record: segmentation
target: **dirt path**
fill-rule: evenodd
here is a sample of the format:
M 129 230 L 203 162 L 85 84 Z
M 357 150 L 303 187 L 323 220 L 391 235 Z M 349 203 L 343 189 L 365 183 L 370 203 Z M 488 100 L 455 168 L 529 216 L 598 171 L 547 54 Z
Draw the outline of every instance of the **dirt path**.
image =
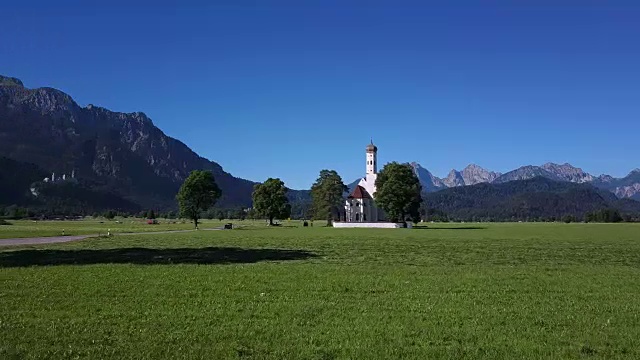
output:
M 0 239 L 0 246 L 25 245 L 31 245 L 44 244 L 68 242 L 75 241 L 98 236 L 94 234 L 87 235 L 64 236 L 46 237 L 23 238 L 5 239 Z M 113 233 L 114 236 L 134 235 L 151 234 L 163 234 L 174 233 L 193 232 L 197 230 L 168 230 L 166 231 L 140 232 L 124 233 Z M 199 231 L 221 230 L 221 228 L 209 228 L 207 229 L 200 229 Z

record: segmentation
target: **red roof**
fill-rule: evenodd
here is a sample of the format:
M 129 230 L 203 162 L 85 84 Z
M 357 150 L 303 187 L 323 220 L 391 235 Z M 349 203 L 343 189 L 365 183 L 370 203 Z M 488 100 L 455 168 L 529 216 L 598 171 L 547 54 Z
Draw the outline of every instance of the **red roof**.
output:
M 371 199 L 372 197 L 362 186 L 358 185 L 355 188 L 348 197 L 349 198 L 363 199 L 367 198 Z

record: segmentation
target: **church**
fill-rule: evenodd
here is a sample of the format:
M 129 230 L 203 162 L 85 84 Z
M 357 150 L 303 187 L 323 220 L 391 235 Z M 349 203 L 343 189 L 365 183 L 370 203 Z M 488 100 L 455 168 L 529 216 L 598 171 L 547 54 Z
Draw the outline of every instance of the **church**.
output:
M 385 215 L 382 209 L 376 207 L 375 202 L 376 187 L 375 182 L 377 178 L 377 148 L 372 141 L 366 147 L 366 173 L 365 177 L 361 178 L 358 184 L 347 197 L 344 209 L 344 221 L 350 223 L 356 222 L 364 223 L 368 223 L 386 221 Z

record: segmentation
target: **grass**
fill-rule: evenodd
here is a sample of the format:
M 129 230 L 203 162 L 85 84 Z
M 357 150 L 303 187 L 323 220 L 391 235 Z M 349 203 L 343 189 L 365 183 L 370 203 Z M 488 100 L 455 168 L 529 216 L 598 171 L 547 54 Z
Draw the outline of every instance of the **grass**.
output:
M 161 219 L 158 219 L 159 224 L 147 224 L 147 219 L 131 218 L 118 218 L 113 220 L 99 219 L 72 220 L 50 221 L 16 220 L 7 220 L 8 225 L 0 225 L 0 244 L 2 239 L 15 238 L 60 236 L 65 235 L 105 235 L 109 230 L 113 234 L 124 233 L 147 232 L 182 230 L 189 230 L 194 229 L 193 223 L 189 221 Z M 240 220 L 211 220 L 203 219 L 200 228 L 208 228 L 219 227 L 228 222 L 231 222 L 237 225 L 243 225 L 247 226 L 262 225 L 262 221 Z
M 419 229 L 335 229 L 316 226 L 312 228 L 245 228 L 236 230 L 124 236 L 51 245 L 0 248 L 0 358 L 18 359 L 175 358 L 334 359 L 423 358 L 570 358 L 640 358 L 640 314 L 640 226 L 632 224 L 493 224 L 489 225 L 451 224 Z

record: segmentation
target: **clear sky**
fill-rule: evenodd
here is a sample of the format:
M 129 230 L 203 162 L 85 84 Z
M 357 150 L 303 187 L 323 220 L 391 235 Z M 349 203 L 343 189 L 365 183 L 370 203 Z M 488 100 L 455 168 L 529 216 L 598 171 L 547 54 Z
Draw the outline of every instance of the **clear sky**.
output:
M 93 104 L 124 112 L 143 111 L 168 135 L 180 139 L 199 154 L 217 162 L 234 175 L 256 181 L 279 176 L 290 188 L 309 188 L 322 168 L 336 169 L 347 183 L 365 174 L 365 147 L 371 136 L 379 148 L 379 163 L 416 161 L 440 177 L 471 162 L 502 173 L 523 165 L 549 162 L 570 163 L 592 173 L 622 176 L 640 165 L 640 1 L 411 1 L 287 1 L 163 2 L 107 1 L 92 5 L 90 1 L 4 1 L 0 6 L 0 74 L 19 77 L 27 87 L 52 86 L 68 93 L 82 106 Z

